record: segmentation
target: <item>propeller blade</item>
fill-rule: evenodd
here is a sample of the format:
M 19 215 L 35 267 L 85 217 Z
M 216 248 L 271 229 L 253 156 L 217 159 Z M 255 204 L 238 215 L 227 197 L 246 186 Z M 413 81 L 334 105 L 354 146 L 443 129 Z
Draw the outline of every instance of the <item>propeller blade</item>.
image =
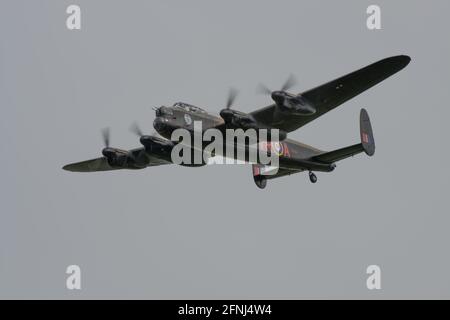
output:
M 234 102 L 237 96 L 238 92 L 236 89 L 232 88 L 230 88 L 228 96 L 226 105 L 226 109 L 230 109 Z
M 109 147 L 110 141 L 110 131 L 109 127 L 102 129 L 102 134 L 103 142 L 105 146 L 105 147 Z
M 153 129 L 150 135 L 156 137 L 163 137 L 154 129 Z
M 268 87 L 261 83 L 259 84 L 258 84 L 256 92 L 260 94 L 270 95 L 272 92 Z
M 130 127 L 130 131 L 139 137 L 141 137 L 145 135 L 137 123 L 138 122 L 134 122 Z M 150 134 L 150 136 L 152 136 L 161 137 L 159 133 L 154 129 L 153 129 Z
M 296 85 L 297 81 L 294 75 L 292 74 L 290 74 L 290 75 L 281 88 L 281 91 L 286 91 L 290 89 L 291 88 Z
M 135 134 L 139 137 L 143 136 L 144 135 L 142 131 L 137 123 L 138 122 L 134 122 L 130 127 L 130 131 Z

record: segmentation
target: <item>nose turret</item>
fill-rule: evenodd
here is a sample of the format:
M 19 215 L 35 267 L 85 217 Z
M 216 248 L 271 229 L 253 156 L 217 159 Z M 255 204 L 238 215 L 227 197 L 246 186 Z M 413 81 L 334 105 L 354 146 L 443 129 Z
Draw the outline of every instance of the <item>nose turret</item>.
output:
M 164 131 L 164 130 L 166 126 L 164 119 L 160 117 L 156 117 L 153 123 L 155 130 L 159 132 Z

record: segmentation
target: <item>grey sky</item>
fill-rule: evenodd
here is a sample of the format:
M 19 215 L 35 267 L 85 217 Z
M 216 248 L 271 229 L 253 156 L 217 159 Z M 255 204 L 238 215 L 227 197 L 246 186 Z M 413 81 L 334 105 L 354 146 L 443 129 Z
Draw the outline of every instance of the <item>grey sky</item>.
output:
M 366 8 L 372 1 L 2 1 L 0 5 L 0 147 L 2 151 L 0 230 L 0 298 L 450 298 L 449 216 L 448 203 L 449 177 L 448 120 L 450 116 L 448 16 L 449 1 L 376 1 L 382 8 L 382 31 L 369 31 L 366 27 Z M 100 128 L 111 126 L 113 146 L 128 148 L 140 146 L 128 128 L 135 119 L 150 133 L 154 114 L 150 107 L 184 101 L 218 113 L 225 103 L 230 85 L 240 89 L 235 108 L 248 112 L 271 103 L 268 97 L 254 94 L 259 81 L 276 90 L 291 72 L 300 80 L 295 92 L 306 90 L 385 57 L 408 53 L 413 62 L 403 71 L 289 136 L 326 150 L 353 144 L 359 139 L 358 118 L 361 106 L 369 110 L 378 150 L 372 159 L 362 155 L 341 162 L 333 173 L 318 174 L 319 182 L 313 186 L 305 173 L 270 181 L 263 192 L 254 186 L 250 166 L 215 166 L 193 169 L 168 165 L 135 172 L 126 171 L 94 174 L 76 174 L 60 170 L 64 164 L 99 156 L 102 147 Z M 66 30 L 66 6 L 75 3 L 82 7 L 82 31 Z M 381 265 L 383 290 L 374 292 L 365 288 L 367 265 Z M 65 268 L 72 263 L 82 268 L 82 291 L 67 291 Z

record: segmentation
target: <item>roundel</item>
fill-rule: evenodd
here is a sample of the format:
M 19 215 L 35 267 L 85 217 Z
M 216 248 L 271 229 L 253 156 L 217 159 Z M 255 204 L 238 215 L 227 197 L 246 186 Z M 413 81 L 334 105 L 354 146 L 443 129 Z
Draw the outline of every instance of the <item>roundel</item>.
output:
M 185 114 L 184 117 L 184 119 L 186 123 L 188 126 L 192 124 L 192 120 L 189 114 Z
M 278 142 L 272 142 L 271 145 L 272 148 L 279 156 L 283 154 L 283 147 L 282 143 Z

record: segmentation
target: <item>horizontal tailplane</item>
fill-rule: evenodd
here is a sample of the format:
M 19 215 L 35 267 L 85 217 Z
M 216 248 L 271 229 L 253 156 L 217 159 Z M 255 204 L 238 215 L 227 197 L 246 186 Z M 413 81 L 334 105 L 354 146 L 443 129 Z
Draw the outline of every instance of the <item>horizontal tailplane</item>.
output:
M 326 152 L 313 157 L 312 156 L 312 160 L 324 163 L 332 163 L 349 157 L 359 153 L 364 152 L 369 156 L 373 156 L 375 152 L 375 143 L 372 129 L 369 116 L 365 109 L 361 109 L 360 114 L 360 135 L 361 143 L 356 144 L 329 152 Z

